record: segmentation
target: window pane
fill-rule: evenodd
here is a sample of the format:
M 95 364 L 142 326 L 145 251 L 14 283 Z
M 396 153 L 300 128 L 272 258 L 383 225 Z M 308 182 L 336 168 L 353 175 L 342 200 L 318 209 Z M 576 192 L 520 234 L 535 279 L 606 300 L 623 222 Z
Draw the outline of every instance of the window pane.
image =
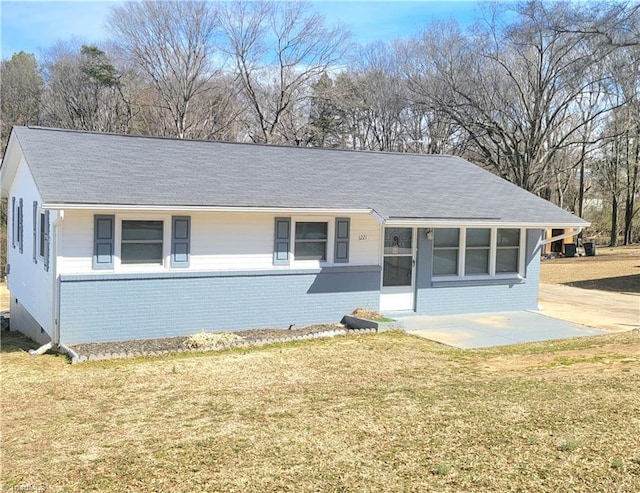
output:
M 132 264 L 155 263 L 162 264 L 162 243 L 122 243 L 121 248 L 121 262 L 124 264 Z
M 433 265 L 433 276 L 444 275 L 457 275 L 458 271 L 458 249 L 440 249 L 438 250 L 434 250 Z
M 163 221 L 134 221 L 124 220 L 122 223 L 122 240 L 126 241 L 129 240 L 155 240 L 162 241 L 163 237 Z
M 304 242 L 296 242 L 295 245 L 294 255 L 296 260 L 326 260 L 326 241 L 306 241 Z
M 457 247 L 459 244 L 459 228 L 438 228 L 434 230 L 434 247 Z
M 410 286 L 412 278 L 412 256 L 391 256 L 384 259 L 383 282 L 383 286 Z
M 296 240 L 301 239 L 327 239 L 327 222 L 296 222 L 296 232 L 295 236 Z
M 412 254 L 412 228 L 385 228 L 385 243 L 384 254 Z
M 518 273 L 518 258 L 519 248 L 504 248 L 502 249 L 498 249 L 496 253 L 496 273 Z
M 490 229 L 486 228 L 471 228 L 466 230 L 466 247 L 490 247 Z
M 465 260 L 465 275 L 488 274 L 489 272 L 489 249 L 472 249 L 466 251 Z
M 497 234 L 497 247 L 510 246 L 519 246 L 520 240 L 520 229 L 498 229 Z

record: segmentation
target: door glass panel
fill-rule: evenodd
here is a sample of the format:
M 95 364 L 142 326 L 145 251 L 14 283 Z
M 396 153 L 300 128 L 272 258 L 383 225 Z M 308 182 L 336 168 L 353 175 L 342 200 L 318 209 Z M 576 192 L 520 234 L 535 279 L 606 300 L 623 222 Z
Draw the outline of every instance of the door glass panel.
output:
M 385 235 L 384 254 L 388 255 L 405 254 L 412 255 L 412 228 L 385 228 Z
M 383 286 L 410 286 L 412 282 L 412 256 L 392 256 L 384 258 L 383 282 Z

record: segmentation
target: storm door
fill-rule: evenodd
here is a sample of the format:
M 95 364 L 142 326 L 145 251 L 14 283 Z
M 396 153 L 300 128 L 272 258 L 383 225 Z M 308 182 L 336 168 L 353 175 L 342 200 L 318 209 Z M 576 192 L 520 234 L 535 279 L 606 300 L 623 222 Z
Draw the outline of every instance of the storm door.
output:
M 380 307 L 380 311 L 407 310 L 412 310 L 414 302 L 414 283 L 415 249 L 413 228 L 399 228 L 387 227 L 384 231 L 383 272 Z

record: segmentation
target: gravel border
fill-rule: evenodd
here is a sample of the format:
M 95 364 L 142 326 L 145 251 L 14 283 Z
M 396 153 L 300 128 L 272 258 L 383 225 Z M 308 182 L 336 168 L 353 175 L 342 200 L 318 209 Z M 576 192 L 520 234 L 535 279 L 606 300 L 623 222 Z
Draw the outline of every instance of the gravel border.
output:
M 185 352 L 202 352 L 224 350 L 238 347 L 242 348 L 267 344 L 332 337 L 340 335 L 374 333 L 378 332 L 375 328 L 357 329 L 350 328 L 340 324 L 328 324 L 324 325 L 316 325 L 295 329 L 258 329 L 230 332 L 243 339 L 230 342 L 221 347 L 215 348 L 189 348 L 184 344 L 190 336 L 186 336 L 113 342 L 78 344 L 71 345 L 66 348 L 72 364 L 118 358 L 128 358 L 144 356 L 154 356 Z

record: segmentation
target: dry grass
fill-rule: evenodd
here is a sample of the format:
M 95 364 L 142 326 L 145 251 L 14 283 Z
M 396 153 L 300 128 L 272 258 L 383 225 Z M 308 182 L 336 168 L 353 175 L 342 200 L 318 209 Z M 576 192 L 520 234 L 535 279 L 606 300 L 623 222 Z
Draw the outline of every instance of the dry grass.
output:
M 396 333 L 346 337 L 216 353 L 69 365 L 62 357 L 48 356 L 34 358 L 7 347 L 2 352 L 2 486 L 6 490 L 23 485 L 47 485 L 47 491 L 235 491 L 239 492 L 394 491 L 640 491 L 640 337 L 631 333 L 478 351 L 460 351 Z
M 392 319 L 387 318 L 377 311 L 372 310 L 368 310 L 361 308 L 356 308 L 352 313 L 353 316 L 364 319 L 375 321 L 383 322 L 388 321 L 392 321 Z
M 563 284 L 582 288 L 621 292 L 640 293 L 640 247 L 636 246 L 628 247 L 598 248 L 594 257 L 559 258 L 550 260 L 543 260 L 541 264 L 541 282 L 556 284 Z
M 2 311 L 9 310 L 10 306 L 10 294 L 8 290 L 5 282 L 1 282 L 3 283 L 0 283 L 0 311 Z

